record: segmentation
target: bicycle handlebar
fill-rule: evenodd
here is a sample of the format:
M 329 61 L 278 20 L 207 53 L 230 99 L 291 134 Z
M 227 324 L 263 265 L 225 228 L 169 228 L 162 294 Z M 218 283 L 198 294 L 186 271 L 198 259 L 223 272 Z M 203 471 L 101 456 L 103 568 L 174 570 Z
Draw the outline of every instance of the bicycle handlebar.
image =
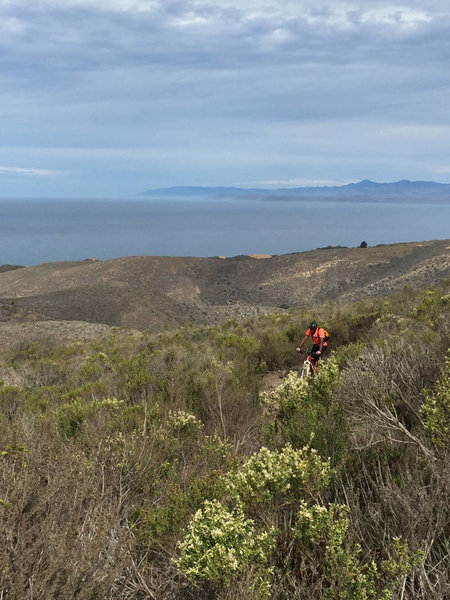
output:
M 298 348 L 296 348 L 296 352 L 300 354 L 304 353 L 309 354 L 312 356 L 317 356 L 317 352 L 313 352 L 310 350 L 305 350 Z M 321 353 L 318 355 L 321 356 Z

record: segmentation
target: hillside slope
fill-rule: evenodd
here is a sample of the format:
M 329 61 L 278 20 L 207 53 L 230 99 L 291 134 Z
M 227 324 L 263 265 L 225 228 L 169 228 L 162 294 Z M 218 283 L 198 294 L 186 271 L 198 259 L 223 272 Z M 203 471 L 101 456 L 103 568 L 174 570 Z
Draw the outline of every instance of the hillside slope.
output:
M 450 275 L 450 239 L 417 243 L 406 243 L 369 248 L 335 248 L 283 255 L 260 259 L 248 256 L 228 258 L 158 257 L 128 257 L 106 261 L 89 260 L 78 262 L 49 263 L 0 273 L 0 321 L 46 320 L 73 320 L 155 330 L 190 323 L 216 323 L 230 317 L 250 316 L 263 309 L 311 306 L 330 301 L 347 302 L 371 295 L 382 295 L 394 292 L 408 285 L 419 287 L 435 284 Z

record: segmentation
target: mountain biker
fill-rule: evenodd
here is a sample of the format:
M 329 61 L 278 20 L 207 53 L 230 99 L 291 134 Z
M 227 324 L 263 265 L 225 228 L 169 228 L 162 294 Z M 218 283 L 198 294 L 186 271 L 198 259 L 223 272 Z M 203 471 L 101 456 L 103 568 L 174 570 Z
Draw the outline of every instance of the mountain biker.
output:
M 311 358 L 313 362 L 313 367 L 317 369 L 317 364 L 320 358 L 328 348 L 328 335 L 324 328 L 318 326 L 317 322 L 314 319 L 309 325 L 300 344 L 296 349 L 296 352 L 301 352 L 303 346 L 309 337 L 311 337 L 313 342 L 313 346 L 310 353 Z

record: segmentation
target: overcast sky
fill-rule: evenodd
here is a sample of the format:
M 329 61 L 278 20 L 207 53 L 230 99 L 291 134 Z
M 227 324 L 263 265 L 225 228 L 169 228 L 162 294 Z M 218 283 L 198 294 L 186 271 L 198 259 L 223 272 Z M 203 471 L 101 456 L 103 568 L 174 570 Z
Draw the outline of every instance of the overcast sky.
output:
M 368 178 L 377 181 L 395 181 L 403 178 L 450 182 L 450 4 L 447 0 L 409 1 L 369 0 L 337 1 L 305 0 L 0 0 L 0 196 L 110 197 L 135 194 L 148 188 L 181 185 L 277 186 L 345 183 Z

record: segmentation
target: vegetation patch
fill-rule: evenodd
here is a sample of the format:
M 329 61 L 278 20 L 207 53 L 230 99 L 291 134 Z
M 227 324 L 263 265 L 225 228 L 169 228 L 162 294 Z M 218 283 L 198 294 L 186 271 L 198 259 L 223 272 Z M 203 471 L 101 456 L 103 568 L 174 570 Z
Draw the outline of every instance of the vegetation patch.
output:
M 317 307 L 315 311 L 293 309 L 213 326 L 188 326 L 162 333 L 113 331 L 110 336 L 62 345 L 45 339 L 0 347 L 0 597 L 9 598 L 157 600 L 389 600 L 441 600 L 449 596 L 449 414 L 449 290 L 446 283 L 424 290 L 405 289 L 395 295 Z M 330 349 L 312 380 L 298 379 L 298 356 L 294 350 L 313 316 L 331 333 Z M 286 375 L 271 393 L 263 392 L 264 377 L 273 370 Z

